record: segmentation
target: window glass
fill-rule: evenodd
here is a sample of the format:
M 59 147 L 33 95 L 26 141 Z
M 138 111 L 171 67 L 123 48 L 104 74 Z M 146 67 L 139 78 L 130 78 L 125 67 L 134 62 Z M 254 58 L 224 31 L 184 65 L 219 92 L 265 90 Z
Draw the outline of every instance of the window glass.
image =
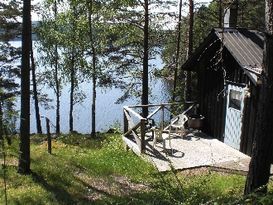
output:
M 242 98 L 242 92 L 233 90 L 231 88 L 229 95 L 229 107 L 231 107 L 237 110 L 241 110 Z

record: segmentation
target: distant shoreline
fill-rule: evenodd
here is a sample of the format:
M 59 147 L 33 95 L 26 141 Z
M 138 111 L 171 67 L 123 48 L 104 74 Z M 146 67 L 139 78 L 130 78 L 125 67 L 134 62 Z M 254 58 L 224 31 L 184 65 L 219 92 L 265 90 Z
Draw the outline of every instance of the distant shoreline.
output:
M 42 22 L 40 21 L 32 21 L 32 29 L 34 29 L 38 27 L 38 25 Z M 21 41 L 22 39 L 21 35 L 19 33 L 19 35 L 14 38 L 15 39 L 9 40 L 12 41 Z M 37 41 L 38 39 L 38 38 L 35 32 L 32 32 L 32 39 L 33 41 Z M 0 29 L 0 34 L 3 33 Z M 21 27 L 21 24 L 20 25 Z

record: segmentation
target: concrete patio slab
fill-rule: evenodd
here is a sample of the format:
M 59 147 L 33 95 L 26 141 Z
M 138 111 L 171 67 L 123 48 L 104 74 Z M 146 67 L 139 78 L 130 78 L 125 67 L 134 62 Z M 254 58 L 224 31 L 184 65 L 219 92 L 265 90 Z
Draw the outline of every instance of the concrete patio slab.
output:
M 181 170 L 193 168 L 204 167 L 213 167 L 232 170 L 239 171 L 248 172 L 248 166 L 250 161 L 250 157 L 238 151 L 218 140 L 209 137 L 203 133 L 199 132 L 193 132 L 183 137 L 176 137 L 171 139 L 171 148 L 167 139 L 166 144 L 166 150 L 164 151 L 162 143 L 157 143 L 154 148 L 151 141 L 148 142 L 146 148 L 147 148 L 146 152 L 144 156 L 156 166 L 159 171 L 166 171 L 171 170 L 171 166 L 176 170 Z

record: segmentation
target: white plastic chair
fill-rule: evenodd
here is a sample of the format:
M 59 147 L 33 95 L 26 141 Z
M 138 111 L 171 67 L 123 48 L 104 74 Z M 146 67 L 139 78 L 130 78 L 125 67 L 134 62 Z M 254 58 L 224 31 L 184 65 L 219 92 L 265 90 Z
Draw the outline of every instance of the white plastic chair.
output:
M 175 135 L 182 136 L 182 134 L 185 129 L 185 125 L 188 120 L 188 117 L 184 114 L 183 113 L 179 115 L 172 119 L 170 124 L 169 127 L 169 134 L 170 136 L 173 132 L 172 133 L 173 128 L 175 131 Z M 179 133 L 180 131 L 180 135 Z
M 164 153 L 165 151 L 167 155 L 166 142 L 167 139 L 169 142 L 169 146 L 172 151 L 171 145 L 171 141 L 170 136 L 169 134 L 164 135 L 163 133 L 167 132 L 165 131 L 164 131 L 161 129 L 156 128 L 152 131 L 154 132 L 153 147 L 155 147 L 158 142 L 162 142 L 163 146 Z
M 171 118 L 171 122 L 169 126 L 166 127 L 169 129 L 169 135 L 173 134 L 172 133 L 172 130 L 175 129 L 175 135 L 177 135 L 181 136 L 182 138 L 182 133 L 185 129 L 185 125 L 188 120 L 188 118 L 186 114 L 196 106 L 194 103 L 193 105 L 192 105 L 186 110 L 182 113 L 178 115 L 172 119 Z M 180 131 L 180 135 L 179 135 L 179 131 Z

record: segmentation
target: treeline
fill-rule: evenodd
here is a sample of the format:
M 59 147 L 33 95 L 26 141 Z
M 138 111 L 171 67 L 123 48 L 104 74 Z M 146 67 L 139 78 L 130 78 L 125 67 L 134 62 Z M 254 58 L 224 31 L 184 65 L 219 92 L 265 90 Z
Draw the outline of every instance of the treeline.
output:
M 122 89 L 124 94 L 117 101 L 122 102 L 132 95 L 139 96 L 143 104 L 148 104 L 148 75 L 151 65 L 148 60 L 160 54 L 165 65 L 165 71 L 172 79 L 175 74 L 175 67 L 179 67 L 187 59 L 189 47 L 189 15 L 183 15 L 189 11 L 189 1 L 180 1 L 182 15 L 179 21 L 178 10 L 169 8 L 176 8 L 176 1 L 138 1 L 132 0 L 128 1 L 120 0 L 116 1 L 90 0 L 73 0 L 61 1 L 45 0 L 32 9 L 39 13 L 41 20 L 39 25 L 33 29 L 33 33 L 38 35 L 38 56 L 31 55 L 32 79 L 32 94 L 34 98 L 36 115 L 37 132 L 42 133 L 40 120 L 39 105 L 45 105 L 52 100 L 39 90 L 39 85 L 45 85 L 54 91 L 55 97 L 55 119 L 56 133 L 61 133 L 60 117 L 60 101 L 63 86 L 69 84 L 70 90 L 69 113 L 69 131 L 74 131 L 74 122 L 73 113 L 75 104 L 80 102 L 87 96 L 79 88 L 79 84 L 83 82 L 90 82 L 90 93 L 92 93 L 92 100 L 90 106 L 92 116 L 90 123 L 92 137 L 96 132 L 96 93 L 97 87 L 117 87 Z M 221 16 L 228 1 L 221 1 L 217 0 L 205 5 L 192 1 L 194 7 L 192 40 L 194 50 L 203 39 L 213 27 L 219 27 Z M 16 50 L 19 52 L 11 52 L 10 60 L 2 58 L 1 62 L 7 66 L 18 67 L 13 59 L 20 57 L 20 49 L 12 47 L 9 42 L 21 33 L 18 18 L 23 12 L 19 1 L 11 1 L 7 3 L 2 3 L 1 20 L 1 44 L 12 50 Z M 264 2 L 255 0 L 251 1 L 241 0 L 239 4 L 239 18 L 238 26 L 264 30 Z M 15 92 L 19 85 L 9 86 L 7 81 L 4 85 Z M 175 99 L 182 100 L 183 96 L 179 90 Z M 17 69 L 4 69 L 6 73 L 13 72 Z M 36 71 L 37 66 L 44 67 L 42 71 Z M 1 51 L 6 51 L 2 45 Z M 12 82 L 16 78 L 9 78 Z M 6 56 L 8 52 L 2 52 Z M 178 32 L 180 39 L 178 43 Z M 184 86 L 179 86 L 182 90 Z M 9 110 L 13 110 L 10 105 Z
M 118 102 L 122 102 L 132 95 L 139 96 L 144 104 L 148 104 L 148 77 L 150 65 L 148 61 L 153 58 L 159 53 L 157 47 L 163 36 L 158 35 L 157 31 L 162 29 L 167 22 L 162 21 L 166 15 L 173 15 L 168 12 L 157 12 L 164 10 L 169 6 L 173 5 L 171 1 L 149 1 L 103 1 L 70 0 L 61 2 L 53 1 L 45 1 L 41 4 L 40 11 L 42 19 L 40 26 L 36 30 L 40 44 L 38 48 L 40 58 L 37 62 L 42 63 L 45 69 L 40 75 L 43 79 L 38 82 L 44 83 L 54 90 L 56 101 L 56 132 L 60 133 L 60 99 L 63 86 L 69 84 L 70 89 L 69 128 L 70 132 L 74 130 L 73 110 L 76 103 L 80 102 L 85 98 L 85 94 L 79 88 L 79 84 L 83 82 L 90 82 L 90 93 L 92 93 L 92 101 L 90 102 L 91 114 L 91 136 L 95 137 L 96 131 L 96 96 L 97 87 L 118 87 L 124 91 L 124 95 L 117 99 Z
M 15 79 L 20 77 L 20 65 L 21 49 L 14 47 L 10 44 L 10 39 L 14 39 L 22 32 L 19 30 L 20 26 L 20 22 L 17 21 L 17 17 L 21 15 L 21 7 L 18 1 L 12 1 L 8 3 L 0 2 L 0 38 L 0 141 L 3 140 L 3 136 L 8 133 L 15 131 L 16 127 L 15 123 L 17 114 L 14 108 L 15 104 L 15 99 L 19 94 L 19 84 Z
M 230 0 L 213 0 L 209 5 L 205 5 L 194 0 L 194 9 L 193 32 L 193 44 L 194 50 L 201 43 L 211 30 L 213 28 L 221 28 L 223 23 L 223 19 L 225 12 L 225 8 L 227 8 L 232 1 Z M 265 5 L 265 1 L 253 0 L 239 0 L 238 3 L 238 21 L 237 25 L 244 28 L 253 29 L 263 32 L 265 28 L 264 11 Z M 175 29 L 162 31 L 166 37 L 163 42 L 160 43 L 164 46 L 163 55 L 163 59 L 166 65 L 172 65 L 174 62 L 173 54 L 176 49 L 177 39 L 177 35 L 178 21 Z M 183 64 L 187 58 L 188 54 L 189 24 L 189 15 L 181 17 L 181 27 L 179 32 L 181 36 L 181 40 L 179 60 L 180 64 Z M 189 6 L 188 1 L 183 1 L 182 12 L 188 12 Z

